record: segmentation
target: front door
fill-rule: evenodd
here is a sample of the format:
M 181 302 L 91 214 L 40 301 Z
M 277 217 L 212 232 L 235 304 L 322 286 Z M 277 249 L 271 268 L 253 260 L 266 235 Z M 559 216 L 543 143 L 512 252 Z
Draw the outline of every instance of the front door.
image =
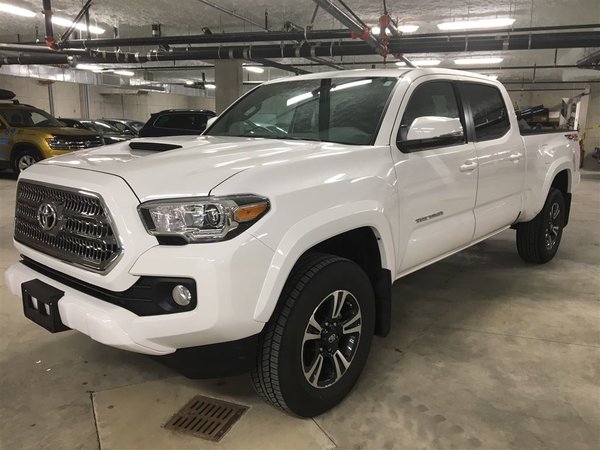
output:
M 453 80 L 424 77 L 423 81 L 417 80 L 410 88 L 402 103 L 402 118 L 397 129 L 397 143 L 392 149 L 398 183 L 401 240 L 398 246 L 399 273 L 405 273 L 468 244 L 472 241 L 475 225 L 474 210 L 477 188 L 477 157 L 473 143 L 467 142 L 464 116 L 457 94 L 459 89 Z

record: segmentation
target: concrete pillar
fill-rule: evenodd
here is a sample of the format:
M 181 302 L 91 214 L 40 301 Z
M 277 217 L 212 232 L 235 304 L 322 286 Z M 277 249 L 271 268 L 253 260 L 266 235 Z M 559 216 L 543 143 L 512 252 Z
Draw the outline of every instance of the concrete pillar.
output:
M 238 98 L 240 97 L 243 91 L 243 81 L 242 60 L 215 60 L 215 81 L 216 87 L 215 91 L 216 107 L 216 113 L 219 114 Z

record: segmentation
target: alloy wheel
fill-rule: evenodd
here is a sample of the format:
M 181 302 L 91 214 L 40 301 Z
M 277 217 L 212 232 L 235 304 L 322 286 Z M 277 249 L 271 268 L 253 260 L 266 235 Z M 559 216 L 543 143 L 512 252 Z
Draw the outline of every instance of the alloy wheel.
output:
M 18 163 L 17 166 L 19 171 L 21 172 L 23 171 L 32 165 L 36 163 L 36 159 L 33 156 L 29 155 L 23 155 L 18 159 Z
M 362 329 L 362 317 L 359 303 L 353 294 L 345 290 L 339 290 L 333 292 L 324 298 L 314 310 L 305 329 L 302 345 L 302 361 L 303 371 L 306 381 L 314 387 L 320 389 L 330 387 L 341 379 L 350 366 L 358 348 Z
M 551 250 L 556 244 L 558 240 L 561 223 L 560 205 L 556 202 L 552 204 L 550 209 L 545 231 L 545 244 L 547 250 Z

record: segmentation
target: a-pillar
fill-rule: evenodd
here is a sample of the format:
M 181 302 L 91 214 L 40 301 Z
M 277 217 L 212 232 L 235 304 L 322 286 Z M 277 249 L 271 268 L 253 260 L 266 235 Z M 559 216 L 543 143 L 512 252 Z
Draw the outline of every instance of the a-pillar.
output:
M 215 81 L 216 87 L 215 91 L 216 113 L 219 114 L 242 95 L 243 90 L 243 81 L 242 60 L 215 60 Z

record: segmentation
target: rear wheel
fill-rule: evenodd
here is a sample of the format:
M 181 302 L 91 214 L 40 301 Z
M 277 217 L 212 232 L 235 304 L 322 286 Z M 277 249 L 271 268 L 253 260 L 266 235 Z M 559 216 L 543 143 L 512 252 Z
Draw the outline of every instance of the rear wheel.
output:
M 255 389 L 264 399 L 283 410 L 304 417 L 312 417 L 320 414 L 338 404 L 349 392 L 356 382 L 367 360 L 374 331 L 375 312 L 373 291 L 368 277 L 358 265 L 344 258 L 320 254 L 313 254 L 301 259 L 288 280 L 281 296 L 279 306 L 261 336 L 256 367 L 252 374 Z
M 557 252 L 561 240 L 565 219 L 565 202 L 564 197 L 561 191 L 555 188 L 551 188 L 542 211 L 532 220 L 529 222 L 518 224 L 517 229 L 517 246 L 518 252 L 522 259 L 528 262 L 535 263 L 545 263 L 551 260 Z
M 33 149 L 25 149 L 20 151 L 19 151 L 14 161 L 14 168 L 15 172 L 20 173 L 37 162 L 41 160 L 40 156 L 38 151 Z

